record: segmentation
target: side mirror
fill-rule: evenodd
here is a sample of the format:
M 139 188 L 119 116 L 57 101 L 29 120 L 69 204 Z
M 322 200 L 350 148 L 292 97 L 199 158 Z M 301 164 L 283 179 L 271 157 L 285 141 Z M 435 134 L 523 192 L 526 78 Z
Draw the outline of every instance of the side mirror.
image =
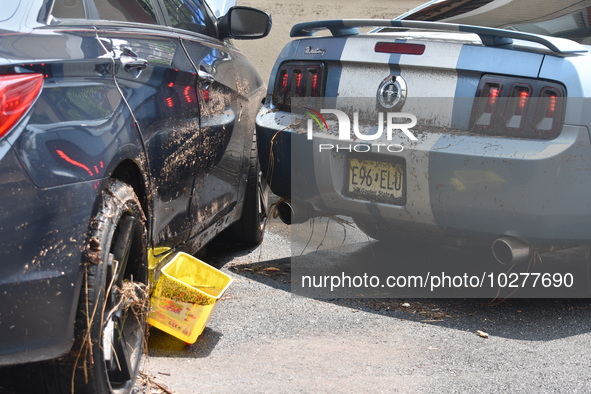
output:
M 271 17 L 267 12 L 248 7 L 237 6 L 230 9 L 219 21 L 218 26 L 220 34 L 220 38 L 249 39 L 256 39 L 266 37 L 270 31 L 272 23 Z

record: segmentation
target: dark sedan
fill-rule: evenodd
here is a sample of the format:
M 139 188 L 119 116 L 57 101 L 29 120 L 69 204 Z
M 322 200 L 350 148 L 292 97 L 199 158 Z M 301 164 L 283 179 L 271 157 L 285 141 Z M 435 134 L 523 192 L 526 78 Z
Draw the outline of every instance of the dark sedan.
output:
M 246 244 L 261 243 L 265 201 L 254 135 L 256 112 L 265 93 L 264 83 L 245 57 L 233 46 L 230 39 L 264 38 L 272 25 L 268 13 L 245 7 L 232 7 L 218 19 L 201 0 L 22 0 L 9 2 L 0 9 L 0 325 L 0 366 L 44 361 L 32 367 L 41 388 L 50 392 L 127 392 L 132 388 L 138 368 L 144 334 L 144 313 L 133 299 L 145 299 L 149 258 L 165 250 L 195 252 L 223 230 L 231 234 L 234 241 Z

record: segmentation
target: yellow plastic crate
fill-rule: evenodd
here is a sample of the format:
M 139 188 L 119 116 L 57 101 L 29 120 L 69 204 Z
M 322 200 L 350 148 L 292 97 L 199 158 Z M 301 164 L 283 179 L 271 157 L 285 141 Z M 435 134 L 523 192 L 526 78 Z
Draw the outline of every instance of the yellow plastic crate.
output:
M 148 323 L 188 343 L 194 343 L 203 331 L 214 309 L 217 300 L 221 297 L 232 282 L 231 277 L 194 257 L 185 253 L 179 252 L 162 269 L 151 297 L 151 309 L 147 318 Z

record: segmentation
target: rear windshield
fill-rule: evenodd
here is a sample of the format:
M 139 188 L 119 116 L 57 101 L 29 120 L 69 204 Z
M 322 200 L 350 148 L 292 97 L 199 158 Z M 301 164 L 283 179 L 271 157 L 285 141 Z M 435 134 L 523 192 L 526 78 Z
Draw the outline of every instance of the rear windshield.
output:
M 508 0 L 503 1 L 493 0 L 445 0 L 431 3 L 425 7 L 416 9 L 402 16 L 402 19 L 414 20 L 433 21 L 501 28 L 570 39 L 583 44 L 591 45 L 591 0 Z

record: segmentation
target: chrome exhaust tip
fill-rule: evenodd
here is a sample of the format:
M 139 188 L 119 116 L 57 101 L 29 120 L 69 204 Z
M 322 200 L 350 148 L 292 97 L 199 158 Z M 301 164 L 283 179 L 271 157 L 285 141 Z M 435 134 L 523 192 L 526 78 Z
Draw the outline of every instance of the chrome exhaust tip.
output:
M 514 237 L 507 236 L 505 237 L 501 237 L 492 242 L 492 253 L 497 262 L 503 265 L 511 266 L 529 262 L 533 253 L 533 247 L 530 245 Z
M 304 223 L 309 220 L 312 216 L 313 210 L 309 208 L 304 203 L 300 203 L 294 204 L 298 208 L 294 208 L 294 205 L 290 200 L 281 200 L 277 206 L 277 214 L 281 221 L 287 225 Z

